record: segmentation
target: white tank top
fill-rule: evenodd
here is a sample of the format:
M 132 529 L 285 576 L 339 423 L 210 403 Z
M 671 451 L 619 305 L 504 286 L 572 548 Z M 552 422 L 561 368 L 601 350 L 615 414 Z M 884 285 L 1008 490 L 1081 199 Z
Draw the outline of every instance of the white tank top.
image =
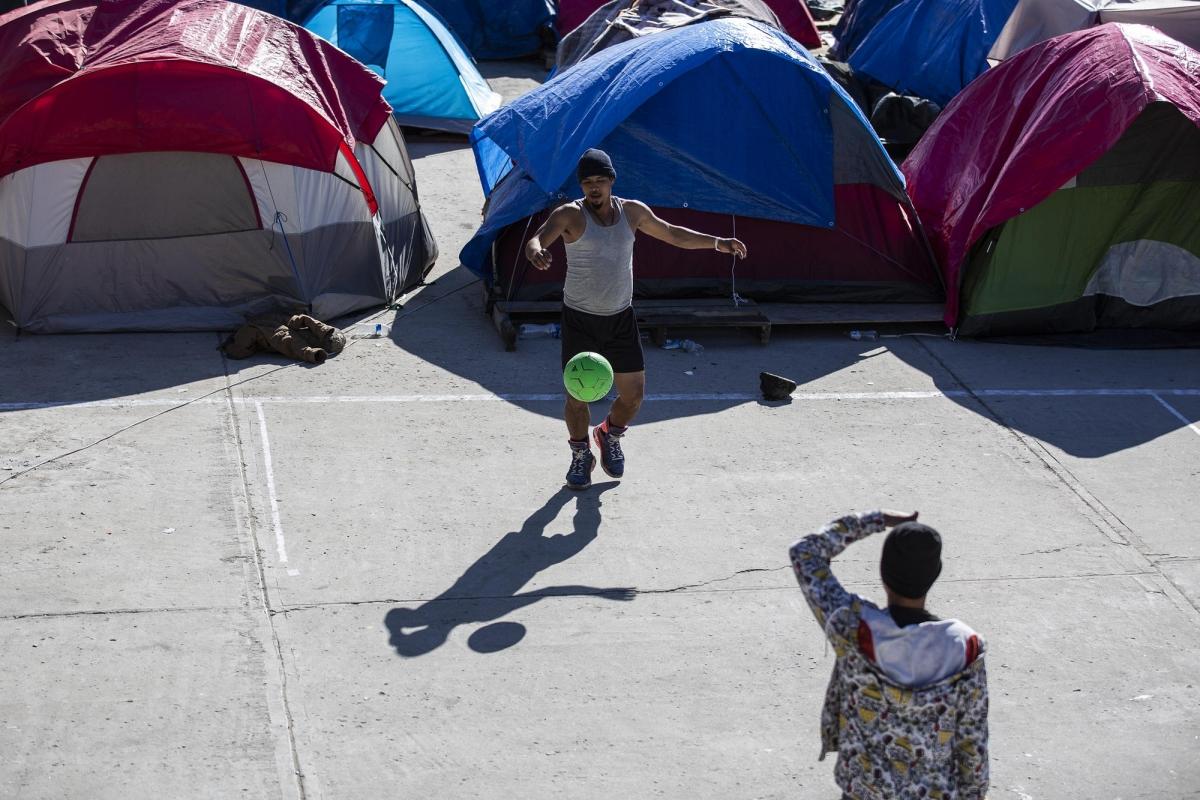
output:
M 567 266 L 564 287 L 564 304 L 571 309 L 595 315 L 613 315 L 624 311 L 631 306 L 633 289 L 632 259 L 635 234 L 623 210 L 624 201 L 614 196 L 613 200 L 617 213 L 616 219 L 612 225 L 601 225 L 582 199 L 574 203 L 583 213 L 585 224 L 584 233 L 574 243 L 565 243 Z

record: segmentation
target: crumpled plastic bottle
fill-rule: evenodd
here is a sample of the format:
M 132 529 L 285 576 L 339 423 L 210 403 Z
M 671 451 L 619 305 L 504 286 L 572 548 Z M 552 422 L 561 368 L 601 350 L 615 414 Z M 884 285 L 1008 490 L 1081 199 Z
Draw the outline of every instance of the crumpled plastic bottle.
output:
M 520 325 L 519 332 L 520 338 L 525 339 L 550 337 L 557 339 L 561 337 L 561 327 L 559 323 L 534 324 L 528 323 Z
M 683 350 L 685 352 L 694 354 L 703 352 L 703 346 L 692 340 L 688 339 L 667 339 L 662 346 L 662 349 L 670 350 L 675 349 Z

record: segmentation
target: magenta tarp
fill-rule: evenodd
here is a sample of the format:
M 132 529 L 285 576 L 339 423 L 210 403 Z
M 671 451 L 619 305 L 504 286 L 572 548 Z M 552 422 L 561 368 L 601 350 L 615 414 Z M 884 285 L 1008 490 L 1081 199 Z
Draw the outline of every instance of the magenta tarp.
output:
M 764 0 L 776 15 L 785 31 L 805 47 L 812 48 L 818 48 L 823 44 L 815 23 L 806 3 L 802 0 Z
M 989 230 L 1041 202 L 1109 150 L 1150 101 L 1169 101 L 1200 126 L 1200 54 L 1148 26 L 1110 23 L 1047 40 L 1024 51 L 976 79 L 948 105 L 902 166 L 908 190 L 935 252 L 947 286 L 946 323 L 954 328 L 958 323 L 960 270 L 972 245 Z
M 0 16 L 0 177 L 33 164 L 75 157 L 160 150 L 184 150 L 254 157 L 314 169 L 332 171 L 339 149 L 348 154 L 357 140 L 372 142 L 390 115 L 379 77 L 330 44 L 283 19 L 223 0 L 49 0 Z
M 561 37 L 569 33 L 585 21 L 590 15 L 608 0 L 559 0 L 556 21 L 556 25 Z

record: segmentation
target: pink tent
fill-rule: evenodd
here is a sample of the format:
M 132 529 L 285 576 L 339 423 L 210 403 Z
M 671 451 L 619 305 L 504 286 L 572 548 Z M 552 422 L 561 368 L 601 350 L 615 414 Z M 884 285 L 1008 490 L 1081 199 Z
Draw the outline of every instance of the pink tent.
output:
M 777 17 L 783 30 L 806 47 L 812 48 L 821 47 L 821 40 L 810 12 L 803 0 L 764 0 Z M 559 0 L 557 25 L 560 36 L 565 36 L 580 25 L 608 0 Z
M 903 164 L 908 190 L 930 240 L 947 285 L 946 322 L 953 328 L 959 323 L 961 271 L 971 248 L 989 230 L 1035 207 L 1111 149 L 1150 102 L 1169 101 L 1190 121 L 1200 126 L 1200 85 L 1197 81 L 1198 53 L 1148 26 L 1110 23 L 1047 40 L 1020 53 L 976 79 L 948 105 Z

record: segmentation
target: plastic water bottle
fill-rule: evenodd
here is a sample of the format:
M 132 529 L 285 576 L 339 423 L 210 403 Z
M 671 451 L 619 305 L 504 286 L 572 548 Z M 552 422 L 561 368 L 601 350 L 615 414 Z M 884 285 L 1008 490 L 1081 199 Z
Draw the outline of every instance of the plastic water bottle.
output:
M 667 350 L 678 349 L 691 354 L 697 354 L 703 352 L 703 346 L 692 340 L 688 339 L 667 339 L 661 347 Z
M 366 324 L 356 326 L 351 333 L 350 338 L 355 339 L 379 339 L 390 334 L 391 326 L 383 323 Z
M 558 339 L 561 335 L 561 327 L 559 323 L 532 324 L 521 324 L 519 331 L 520 337 L 525 339 L 534 338 L 544 338 L 546 337 Z
M 861 340 L 866 340 L 873 341 L 878 339 L 878 333 L 874 330 L 852 330 L 849 335 L 851 339 L 858 341 Z

